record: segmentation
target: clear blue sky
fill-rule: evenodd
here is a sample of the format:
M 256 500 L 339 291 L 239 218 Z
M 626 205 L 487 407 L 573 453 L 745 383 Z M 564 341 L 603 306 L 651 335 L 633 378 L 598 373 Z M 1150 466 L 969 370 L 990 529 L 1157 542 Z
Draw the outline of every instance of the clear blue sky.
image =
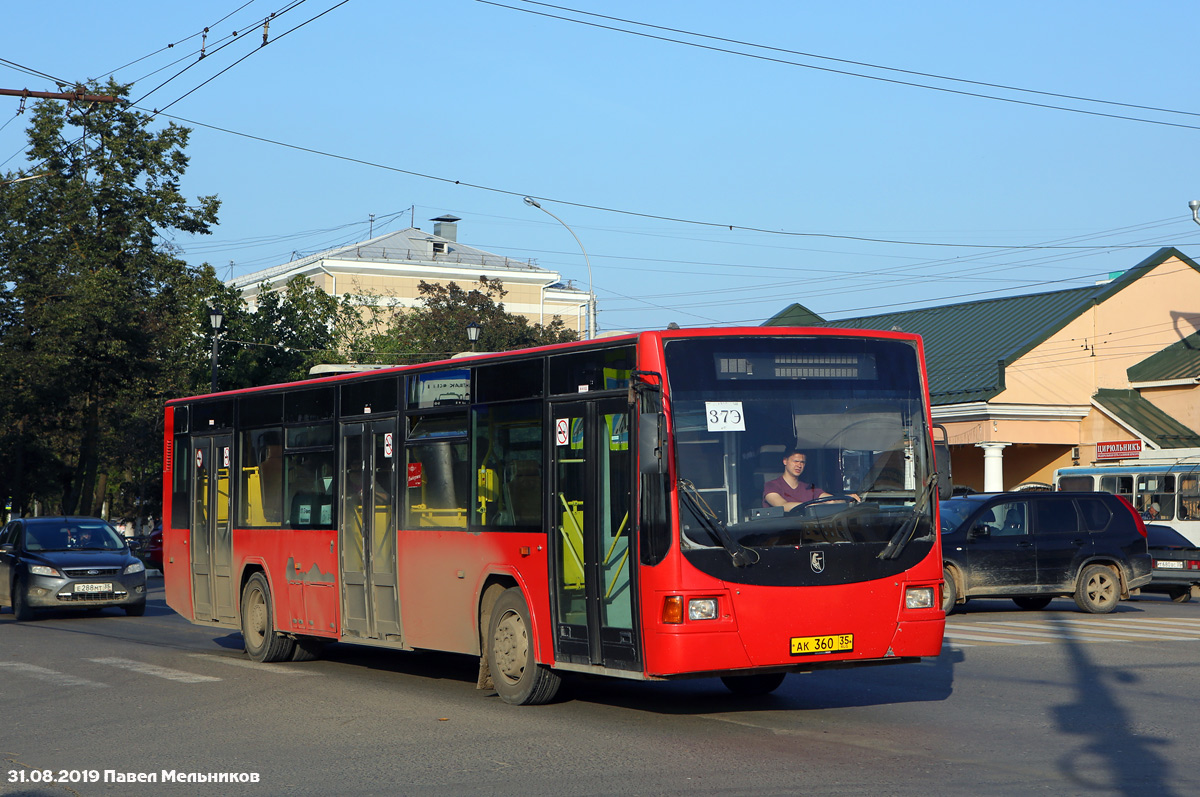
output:
M 69 81 L 116 76 L 136 100 L 191 65 L 141 102 L 193 127 L 185 195 L 218 194 L 223 204 L 214 236 L 176 239 L 189 263 L 210 262 L 224 278 L 367 237 L 372 213 L 376 234 L 449 213 L 460 216 L 459 241 L 556 270 L 586 289 L 589 277 L 576 241 L 554 220 L 520 200 L 531 194 L 572 227 L 589 253 L 602 330 L 761 322 L 795 301 L 830 319 L 1089 284 L 1170 244 L 1200 258 L 1200 232 L 1185 204 L 1200 195 L 1195 158 L 1200 140 L 1199 64 L 1193 54 L 1200 9 L 1196 3 L 1042 2 L 976 3 L 640 2 L 562 1 L 572 12 L 516 0 L 497 0 L 519 10 L 468 0 L 419 3 L 384 0 L 268 0 L 172 3 L 120 0 L 105 7 L 74 1 L 6 5 L 0 88 L 56 89 L 12 64 Z M 0 158 L 7 173 L 24 169 L 24 126 L 16 98 L 0 97 Z M 901 82 L 1111 115 L 1088 115 L 905 85 Z M 647 34 L 638 36 L 541 15 L 552 14 Z M 261 47 L 263 17 L 287 9 L 270 23 L 268 47 Z M 1195 311 L 1198 297 L 1180 297 L 1181 308 Z M 196 59 L 206 25 L 208 57 Z

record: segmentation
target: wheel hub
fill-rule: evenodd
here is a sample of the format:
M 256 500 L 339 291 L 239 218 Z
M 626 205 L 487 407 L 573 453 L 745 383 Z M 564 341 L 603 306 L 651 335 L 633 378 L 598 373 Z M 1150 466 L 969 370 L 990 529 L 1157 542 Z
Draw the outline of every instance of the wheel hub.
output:
M 528 638 L 524 622 L 518 614 L 510 612 L 502 617 L 497 625 L 494 639 L 496 664 L 500 674 L 508 680 L 514 682 L 519 681 L 523 674 L 528 652 Z

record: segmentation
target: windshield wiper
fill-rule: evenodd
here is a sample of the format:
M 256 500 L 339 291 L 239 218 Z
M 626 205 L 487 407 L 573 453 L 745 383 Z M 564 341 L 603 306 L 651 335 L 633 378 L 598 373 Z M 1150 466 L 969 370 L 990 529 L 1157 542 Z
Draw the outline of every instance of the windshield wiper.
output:
M 878 555 L 878 559 L 894 559 L 898 557 L 911 539 L 919 520 L 930 497 L 937 488 L 937 472 L 930 474 L 924 485 L 924 489 L 914 505 L 912 512 L 906 517 L 899 530 L 894 534 L 885 547 Z
M 760 557 L 757 552 L 742 545 L 733 539 L 726 526 L 706 503 L 695 487 L 693 483 L 686 479 L 680 479 L 678 483 L 680 494 L 686 498 L 694 514 L 719 541 L 730 557 L 733 564 L 738 568 L 758 563 Z

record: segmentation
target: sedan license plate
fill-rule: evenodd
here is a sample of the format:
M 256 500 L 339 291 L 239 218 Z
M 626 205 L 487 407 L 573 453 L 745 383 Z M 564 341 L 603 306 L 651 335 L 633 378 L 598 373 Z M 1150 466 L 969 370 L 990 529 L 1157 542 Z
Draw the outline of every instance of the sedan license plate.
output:
M 77 593 L 103 593 L 112 591 L 112 583 L 77 583 L 74 590 Z
M 1184 565 L 1183 561 L 1173 560 L 1155 560 L 1154 565 L 1155 569 L 1183 569 Z
M 791 637 L 790 642 L 791 655 L 797 655 L 822 654 L 847 651 L 853 651 L 853 634 L 836 634 L 836 635 L 801 637 Z

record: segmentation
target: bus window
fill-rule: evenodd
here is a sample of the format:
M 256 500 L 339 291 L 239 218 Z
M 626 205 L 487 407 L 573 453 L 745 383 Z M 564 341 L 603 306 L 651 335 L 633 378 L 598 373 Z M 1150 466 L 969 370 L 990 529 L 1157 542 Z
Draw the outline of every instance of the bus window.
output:
M 542 521 L 542 405 L 539 401 L 476 407 L 472 414 L 475 462 L 473 469 L 475 474 L 472 523 L 486 527 L 505 528 L 521 527 L 540 528 Z
M 289 528 L 308 528 L 331 529 L 335 527 L 333 486 L 336 463 L 336 452 L 332 449 L 320 451 L 289 452 L 285 458 L 284 492 L 287 498 Z
M 1059 479 L 1059 485 L 1058 489 L 1061 491 L 1082 492 L 1090 492 L 1096 490 L 1092 476 L 1089 475 L 1085 476 L 1064 476 Z
M 1138 477 L 1138 508 L 1147 520 L 1173 520 L 1175 516 L 1175 474 L 1143 474 Z
M 240 452 L 242 459 L 240 470 L 240 488 L 238 492 L 238 516 L 240 525 L 248 527 L 260 527 L 281 526 L 283 518 L 282 504 L 283 492 L 283 461 L 282 430 L 277 428 L 243 431 Z
M 1100 482 L 1100 490 L 1106 492 L 1121 496 L 1132 504 L 1134 503 L 1133 492 L 1133 479 L 1132 475 L 1106 475 L 1101 477 Z
M 467 525 L 467 508 L 471 493 L 468 482 L 469 468 L 467 441 L 463 440 L 425 442 L 409 445 L 407 450 L 406 473 L 405 527 L 410 528 L 450 528 L 465 529 Z

